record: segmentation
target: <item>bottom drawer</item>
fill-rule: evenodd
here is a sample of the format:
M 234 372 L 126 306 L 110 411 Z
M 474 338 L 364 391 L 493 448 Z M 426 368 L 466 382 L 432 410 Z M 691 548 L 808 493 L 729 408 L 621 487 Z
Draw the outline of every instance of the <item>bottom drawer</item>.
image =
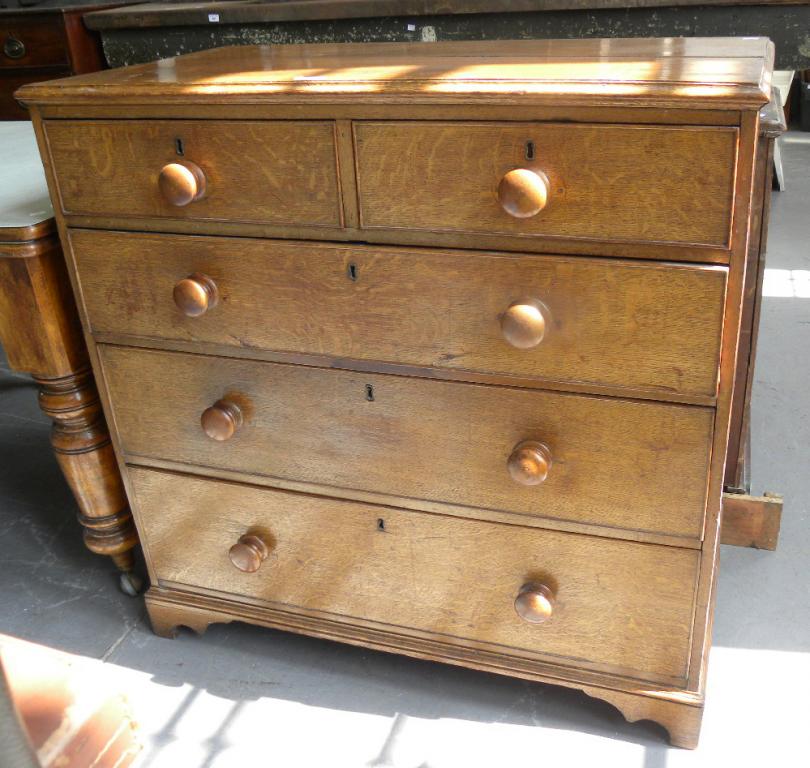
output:
M 436 637 L 453 644 L 484 647 L 510 656 L 549 659 L 660 682 L 682 681 L 687 671 L 699 551 L 500 524 L 286 492 L 133 467 L 130 471 L 139 526 L 157 580 L 163 584 L 203 589 L 296 612 L 319 613 L 356 626 L 390 627 L 393 633 Z M 545 585 L 552 615 L 542 623 L 531 623 L 517 614 L 516 599 L 524 584 Z M 268 548 L 264 559 L 255 555 L 262 549 L 255 539 L 231 552 L 243 567 L 259 566 L 254 572 L 242 572 L 231 562 L 230 549 L 244 536 L 254 536 Z M 521 605 L 524 614 L 537 619 L 549 604 L 526 595 Z

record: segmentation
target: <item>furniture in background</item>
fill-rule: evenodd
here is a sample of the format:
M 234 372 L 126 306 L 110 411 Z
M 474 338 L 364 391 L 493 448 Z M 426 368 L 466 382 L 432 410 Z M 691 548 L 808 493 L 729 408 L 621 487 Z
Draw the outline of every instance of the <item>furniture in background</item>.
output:
M 31 374 L 39 387 L 39 405 L 53 422 L 52 444 L 56 457 L 76 500 L 87 547 L 95 553 L 110 556 L 121 571 L 121 587 L 131 595 L 138 591 L 140 580 L 133 572 L 133 551 L 137 538 L 98 396 L 58 236 L 33 128 L 30 122 L 0 122 L 0 165 L 3 183 L 0 187 L 0 343 L 4 347 L 10 368 Z
M 0 10 L 0 120 L 28 120 L 27 112 L 13 100 L 13 93 L 23 84 L 96 71 L 106 67 L 99 34 L 84 26 L 83 17 L 88 11 L 111 7 L 107 4 L 60 7 Z
M 677 745 L 695 747 L 702 717 L 719 542 L 720 512 L 749 240 L 758 230 L 751 202 L 768 144 L 759 140 L 759 110 L 768 102 L 773 47 L 758 38 L 232 47 L 26 88 L 19 95 L 32 111 L 73 284 L 152 581 L 145 600 L 156 633 L 239 620 L 576 688 L 616 705 L 628 718 L 657 720 Z
M 810 69 L 810 52 L 806 38 L 810 23 L 810 1 L 736 0 L 594 0 L 365 0 L 260 0 L 233 2 L 223 0 L 219 2 L 159 2 L 135 4 L 90 14 L 86 23 L 102 35 L 107 61 L 111 67 L 142 63 L 209 48 L 241 44 L 279 44 L 355 42 L 416 42 L 571 38 L 767 36 L 775 42 L 777 65 L 784 69 Z

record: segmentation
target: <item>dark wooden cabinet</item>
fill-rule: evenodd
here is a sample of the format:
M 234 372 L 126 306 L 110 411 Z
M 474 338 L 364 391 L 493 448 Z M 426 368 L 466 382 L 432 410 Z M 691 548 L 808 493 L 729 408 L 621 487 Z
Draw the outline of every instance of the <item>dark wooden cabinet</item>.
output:
M 67 8 L 0 10 L 0 119 L 7 120 L 27 119 L 27 111 L 13 99 L 14 92 L 23 85 L 72 75 L 93 72 L 106 67 L 99 34 L 84 26 L 83 17 L 87 12 L 110 6 L 87 5 Z

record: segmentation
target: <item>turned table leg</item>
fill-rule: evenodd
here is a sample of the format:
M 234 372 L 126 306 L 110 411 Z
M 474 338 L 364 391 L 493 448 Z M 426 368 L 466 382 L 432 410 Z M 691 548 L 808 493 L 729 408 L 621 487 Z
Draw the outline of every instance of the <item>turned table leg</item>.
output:
M 4 346 L 11 368 L 31 374 L 40 388 L 39 405 L 53 422 L 51 442 L 61 469 L 75 497 L 87 547 L 93 552 L 111 557 L 121 571 L 121 586 L 126 593 L 135 594 L 140 590 L 140 579 L 133 574 L 134 561 L 133 550 L 138 541 L 84 344 L 76 308 L 58 240 L 52 233 L 24 241 L 19 230 L 15 231 L 16 240 L 2 240 L 10 231 L 0 228 L 0 342 Z
M 133 547 L 137 544 L 137 538 L 93 378 L 89 367 L 73 374 L 57 378 L 33 377 L 40 386 L 39 402 L 41 410 L 53 420 L 51 443 L 62 471 L 76 499 L 79 509 L 79 520 L 84 528 L 84 541 L 89 549 L 98 554 L 109 556 L 123 572 L 132 571 L 134 563 Z

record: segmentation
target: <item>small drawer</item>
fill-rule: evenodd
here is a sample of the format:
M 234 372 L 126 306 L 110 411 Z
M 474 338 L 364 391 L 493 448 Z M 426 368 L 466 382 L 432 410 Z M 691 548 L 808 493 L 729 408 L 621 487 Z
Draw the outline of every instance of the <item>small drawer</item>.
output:
M 6 13 L 0 14 L 0 68 L 37 67 L 69 67 L 67 44 L 61 10 L 51 13 L 28 13 L 22 14 Z M 58 74 L 51 74 L 51 78 L 56 78 Z
M 361 223 L 365 229 L 397 229 L 501 235 L 524 239 L 551 238 L 701 245 L 723 248 L 729 247 L 737 128 L 517 123 L 449 123 L 415 122 L 359 122 L 354 125 Z
M 73 230 L 69 235 L 93 332 L 218 344 L 439 369 L 480 374 L 649 391 L 653 395 L 713 397 L 716 393 L 726 268 L 523 255 L 437 251 L 208 237 L 191 237 Z
M 477 647 L 520 658 L 567 658 L 584 667 L 594 667 L 656 681 L 681 681 L 686 677 L 699 551 L 650 545 L 464 519 L 252 487 L 130 467 L 135 496 L 135 511 L 150 561 L 160 584 L 208 590 L 256 601 L 277 609 L 323 616 L 332 621 L 436 638 L 452 644 Z
M 396 505 L 424 508 L 452 504 L 457 513 L 471 507 L 538 518 L 549 518 L 700 539 L 702 530 L 714 409 L 420 379 L 99 345 L 99 351 L 122 447 L 129 458 L 148 457 L 280 479 L 309 486 L 340 488 L 394 498 Z
M 46 121 L 45 130 L 63 211 L 68 214 L 125 217 L 156 217 L 318 227 L 340 227 L 341 219 L 333 122 L 325 121 L 210 121 L 148 120 L 144 121 Z

